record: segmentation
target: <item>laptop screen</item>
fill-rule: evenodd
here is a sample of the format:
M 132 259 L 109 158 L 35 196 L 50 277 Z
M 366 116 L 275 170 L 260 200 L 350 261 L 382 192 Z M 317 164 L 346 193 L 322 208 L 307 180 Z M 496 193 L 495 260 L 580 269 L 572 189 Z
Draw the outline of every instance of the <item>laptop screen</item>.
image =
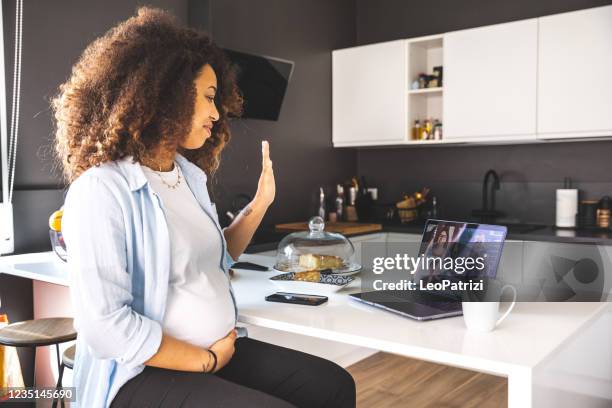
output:
M 414 280 L 434 283 L 443 280 L 464 281 L 476 278 L 495 278 L 501 256 L 503 245 L 507 232 L 507 228 L 503 226 L 439 220 L 428 220 L 425 226 L 419 251 L 419 256 L 424 258 L 422 264 L 418 267 L 414 276 Z M 442 295 L 457 295 L 452 292 L 444 291 Z

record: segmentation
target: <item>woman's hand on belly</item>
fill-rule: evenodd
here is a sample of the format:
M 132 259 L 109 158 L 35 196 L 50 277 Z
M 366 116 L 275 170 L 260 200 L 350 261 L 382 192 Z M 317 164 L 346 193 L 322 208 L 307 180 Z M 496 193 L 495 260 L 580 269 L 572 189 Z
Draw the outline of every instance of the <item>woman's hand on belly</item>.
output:
M 217 364 L 214 372 L 220 371 L 219 370 L 229 363 L 234 353 L 235 349 L 234 347 L 237 336 L 236 330 L 233 328 L 227 336 L 219 340 L 212 345 L 209 349 L 215 353 L 217 357 Z

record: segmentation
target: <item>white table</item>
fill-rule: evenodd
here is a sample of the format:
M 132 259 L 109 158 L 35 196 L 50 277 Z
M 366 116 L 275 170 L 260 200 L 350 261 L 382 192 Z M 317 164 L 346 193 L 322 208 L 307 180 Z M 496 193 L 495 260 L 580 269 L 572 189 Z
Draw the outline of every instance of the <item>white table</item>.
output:
M 580 351 L 607 350 L 606 358 L 611 372 L 603 372 L 600 387 L 588 385 L 598 397 L 608 397 L 608 406 L 612 406 L 612 312 L 607 303 L 518 303 L 509 317 L 493 332 L 484 334 L 468 332 L 461 317 L 422 322 L 409 319 L 359 303 L 348 298 L 347 293 L 360 290 L 358 284 L 331 295 L 327 304 L 316 307 L 266 302 L 263 297 L 278 290 L 267 278 L 276 273 L 237 270 L 233 282 L 239 308 L 239 318 L 242 322 L 379 350 L 400 355 L 502 376 L 508 377 L 509 407 L 559 406 L 560 394 L 564 394 L 562 402 L 571 406 L 589 406 L 587 400 L 581 400 L 581 405 L 569 405 L 572 397 L 553 388 L 560 375 L 572 386 L 571 376 L 578 377 L 566 367 L 573 368 L 573 358 L 581 362 L 586 375 L 590 375 L 588 363 Z M 272 266 L 275 258 L 257 255 L 244 255 L 239 259 Z M 568 347 L 573 355 L 564 353 Z M 581 388 L 573 392 L 584 393 Z M 576 340 L 579 347 L 573 346 Z
M 501 376 L 508 377 L 509 408 L 578 406 L 585 407 L 612 406 L 612 308 L 606 303 L 519 303 L 509 317 L 494 332 L 482 334 L 467 332 L 461 317 L 422 322 L 412 320 L 350 300 L 346 294 L 360 289 L 357 283 L 330 296 L 326 304 L 316 307 L 265 302 L 264 297 L 278 290 L 267 278 L 276 273 L 236 270 L 233 282 L 239 309 L 239 320 L 244 323 L 383 351 L 409 357 Z M 50 252 L 0 258 L 0 272 L 63 285 L 68 285 L 68 277 L 61 263 Z M 270 266 L 275 262 L 273 257 L 258 255 L 243 255 L 240 259 Z

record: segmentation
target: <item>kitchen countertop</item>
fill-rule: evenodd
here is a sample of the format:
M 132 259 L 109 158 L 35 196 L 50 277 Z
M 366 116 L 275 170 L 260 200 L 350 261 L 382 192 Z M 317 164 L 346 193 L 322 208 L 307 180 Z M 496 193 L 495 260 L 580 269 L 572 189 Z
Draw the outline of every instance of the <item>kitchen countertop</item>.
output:
M 59 259 L 53 251 L 30 253 L 15 255 L 0 256 L 0 274 L 4 273 L 10 275 L 65 286 L 69 286 L 69 277 L 68 270 L 65 263 Z
M 264 296 L 278 290 L 268 278 L 275 272 L 260 272 L 237 269 L 232 281 L 238 304 L 240 322 L 283 331 L 360 346 L 433 362 L 508 377 L 508 407 L 532 407 L 547 392 L 559 392 L 549 386 L 559 387 L 559 381 L 563 380 L 562 389 L 575 388 L 576 396 L 585 397 L 584 378 L 597 378 L 599 382 L 587 382 L 590 397 L 601 403 L 600 395 L 608 395 L 608 376 L 599 380 L 596 361 L 608 361 L 590 350 L 603 350 L 610 341 L 610 307 L 608 303 L 519 303 L 500 327 L 490 333 L 476 333 L 467 331 L 461 317 L 422 322 L 415 321 L 350 300 L 346 293 L 360 290 L 358 283 L 329 295 L 329 302 L 316 308 L 300 305 L 280 305 L 264 301 Z M 51 252 L 0 257 L 0 272 L 67 286 L 69 282 L 67 267 Z M 240 259 L 270 266 L 275 262 L 274 257 L 258 255 L 242 255 Z M 565 364 L 560 378 L 558 364 Z M 592 384 L 599 384 L 596 390 Z
M 556 303 L 552 302 L 530 303 L 519 303 L 509 319 L 491 334 L 472 334 L 465 331 L 462 319 L 441 319 L 425 323 L 412 320 L 349 300 L 347 294 L 360 291 L 358 280 L 336 293 L 328 294 L 330 302 L 319 308 L 291 305 L 282 306 L 264 301 L 264 296 L 279 290 L 268 278 L 274 275 L 275 271 L 261 272 L 236 269 L 232 284 L 238 301 L 240 322 L 350 343 L 360 346 L 395 352 L 413 357 L 436 361 L 440 363 L 462 366 L 499 375 L 508 375 L 518 368 L 532 369 L 539 364 L 562 343 L 579 332 L 580 328 L 608 308 L 608 303 Z M 64 286 L 69 286 L 69 275 L 65 264 L 57 258 L 53 252 L 44 252 L 0 257 L 0 272 Z M 245 254 L 239 259 L 269 266 L 274 264 L 275 258 L 271 256 Z M 526 331 L 532 335 L 525 337 Z M 470 340 L 462 338 L 470 335 Z
M 612 246 L 612 230 L 592 229 L 561 229 L 550 226 L 530 224 L 499 224 L 509 226 L 507 240 L 552 242 L 561 243 L 577 243 L 603 245 L 607 245 Z M 278 232 L 273 229 L 260 228 L 255 235 L 254 239 L 245 252 L 248 253 L 255 253 L 272 250 L 276 250 L 279 241 L 289 233 L 285 232 Z M 383 223 L 383 228 L 381 232 L 390 232 L 415 234 L 422 235 L 424 224 L 420 223 L 398 224 L 400 223 Z M 350 235 L 352 237 L 372 234 L 370 233 Z
M 612 230 L 592 229 L 562 229 L 551 226 L 528 224 L 507 224 L 508 228 L 508 234 L 506 239 L 510 240 L 554 242 L 563 243 L 584 243 L 604 245 L 612 245 Z M 382 226 L 384 232 L 412 233 L 422 234 L 424 224 L 405 225 L 395 224 L 386 224 Z M 501 223 L 498 225 L 507 225 Z

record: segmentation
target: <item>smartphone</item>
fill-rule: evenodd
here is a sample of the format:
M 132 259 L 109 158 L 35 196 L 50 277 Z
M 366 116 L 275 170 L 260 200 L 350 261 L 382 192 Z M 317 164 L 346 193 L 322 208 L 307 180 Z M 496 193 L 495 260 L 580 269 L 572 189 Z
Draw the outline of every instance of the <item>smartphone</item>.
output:
M 269 271 L 270 269 L 269 267 L 252 263 L 250 262 L 236 262 L 230 267 L 233 269 L 243 269 L 259 271 Z
M 329 297 L 317 295 L 299 294 L 282 292 L 278 292 L 271 295 L 266 296 L 265 299 L 266 301 L 283 303 L 297 304 L 313 306 L 317 306 L 327 302 L 328 298 Z

